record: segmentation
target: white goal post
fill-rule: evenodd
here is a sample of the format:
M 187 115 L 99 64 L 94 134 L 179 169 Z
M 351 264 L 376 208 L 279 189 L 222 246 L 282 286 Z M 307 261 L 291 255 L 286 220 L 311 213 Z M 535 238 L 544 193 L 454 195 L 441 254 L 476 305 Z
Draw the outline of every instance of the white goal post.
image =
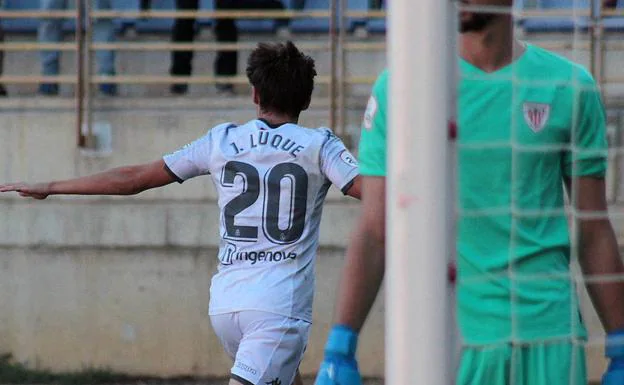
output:
M 455 367 L 451 363 L 451 340 L 455 329 L 449 324 L 450 305 L 447 278 L 447 263 L 449 255 L 454 252 L 455 238 L 451 231 L 452 225 L 451 204 L 454 194 L 454 187 L 451 183 L 447 123 L 454 115 L 455 60 L 455 7 L 450 0 L 388 0 L 388 60 L 390 72 L 389 93 L 387 211 L 386 302 L 386 356 L 385 383 L 407 385 L 415 384 L 448 385 L 454 376 Z

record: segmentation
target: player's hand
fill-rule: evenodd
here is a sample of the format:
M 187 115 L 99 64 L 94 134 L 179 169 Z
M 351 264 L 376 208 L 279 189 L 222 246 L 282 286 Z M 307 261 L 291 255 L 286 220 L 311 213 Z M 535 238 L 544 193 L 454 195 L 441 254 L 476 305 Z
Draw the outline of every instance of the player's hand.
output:
M 336 325 L 330 332 L 327 343 L 325 347 L 325 356 L 316 379 L 315 385 L 361 385 L 361 378 L 355 356 L 358 336 L 353 330 L 345 326 L 340 325 Z
M 620 385 L 624 384 L 624 330 L 618 330 L 607 335 L 606 346 L 606 357 L 610 359 L 610 363 L 607 370 L 602 379 L 602 385 Z
M 12 184 L 0 185 L 0 193 L 7 192 L 18 192 L 20 196 L 24 197 L 28 197 L 41 200 L 46 198 L 50 194 L 49 185 L 48 183 L 29 184 L 23 183 L 14 183 Z

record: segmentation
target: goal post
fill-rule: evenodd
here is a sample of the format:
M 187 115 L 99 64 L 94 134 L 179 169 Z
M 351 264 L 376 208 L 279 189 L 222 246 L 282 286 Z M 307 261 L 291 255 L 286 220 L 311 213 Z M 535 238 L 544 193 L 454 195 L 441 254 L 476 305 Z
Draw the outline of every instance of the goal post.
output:
M 449 230 L 451 218 L 449 207 L 453 196 L 449 182 L 450 168 L 447 123 L 454 114 L 452 96 L 455 85 L 453 73 L 455 60 L 453 20 L 456 15 L 451 0 L 390 0 L 388 4 L 388 60 L 390 73 L 389 94 L 387 215 L 386 296 L 386 364 L 385 381 L 390 384 L 410 384 L 449 385 L 455 368 L 450 363 L 452 330 L 449 326 L 449 289 L 447 283 L 447 264 L 449 254 L 454 252 L 455 239 Z

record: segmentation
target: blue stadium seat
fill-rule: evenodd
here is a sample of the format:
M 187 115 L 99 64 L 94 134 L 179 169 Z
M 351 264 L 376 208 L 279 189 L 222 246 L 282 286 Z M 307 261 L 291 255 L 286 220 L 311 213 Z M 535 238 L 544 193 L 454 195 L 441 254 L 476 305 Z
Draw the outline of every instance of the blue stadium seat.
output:
M 21 33 L 31 33 L 36 32 L 39 22 L 38 20 L 33 18 L 23 19 L 17 19 L 11 18 L 2 20 L 2 25 L 6 32 Z M 9 11 L 31 11 L 40 9 L 40 0 L 5 0 L 5 9 Z
M 237 27 L 241 33 L 270 33 L 275 31 L 276 25 L 275 20 L 257 19 L 247 19 L 249 20 L 242 19 L 238 19 L 236 22 Z
M 36 33 L 40 20 L 34 18 L 22 19 L 10 19 L 2 20 L 2 25 L 7 32 L 18 33 Z M 40 10 L 40 0 L 5 0 L 5 10 L 26 11 Z M 114 9 L 132 9 L 131 4 L 136 3 L 136 9 L 138 9 L 138 0 L 113 0 L 112 5 Z M 66 32 L 75 32 L 76 22 L 74 18 L 68 19 L 63 23 L 63 30 Z M 131 23 L 132 19 L 120 20 L 115 20 L 116 27 L 118 30 L 127 26 L 129 22 Z
M 367 30 L 372 33 L 386 33 L 386 19 L 384 18 L 372 18 L 374 19 L 370 19 L 367 23 Z M 387 9 L 386 6 L 387 1 L 392 1 L 390 0 L 384 0 L 382 5 L 382 9 L 385 10 Z
M 22 18 L 18 19 L 13 18 L 2 20 L 2 24 L 7 32 L 22 33 L 36 33 L 40 20 L 35 18 Z M 40 10 L 40 0 L 5 0 L 5 10 L 22 11 L 33 11 Z M 63 30 L 66 32 L 71 32 L 75 31 L 75 18 L 66 19 L 63 24 Z
M 272 32 L 275 28 L 275 22 L 272 20 L 248 19 L 250 20 L 237 20 L 236 23 L 240 32 Z M 200 0 L 199 5 L 199 10 L 206 11 L 212 11 L 215 9 L 214 0 Z M 197 21 L 199 27 L 210 27 L 214 25 L 215 21 L 213 18 L 199 18 Z
M 330 22 L 329 18 L 309 18 L 305 19 L 297 18 L 292 21 L 290 25 L 293 32 L 312 33 L 327 33 L 329 30 Z M 305 5 L 303 10 L 315 10 L 328 11 L 330 8 L 330 0 L 306 0 Z M 347 10 L 368 10 L 368 0 L 347 0 Z M 356 26 L 365 24 L 367 22 L 362 18 L 347 18 L 345 27 L 348 31 L 352 31 Z M 291 0 L 283 0 L 287 8 L 291 9 L 293 8 Z
M 140 7 L 139 0 L 112 0 L 112 5 L 113 9 L 123 11 L 138 11 Z M 137 18 L 125 18 L 115 19 L 114 22 L 118 31 L 122 31 L 130 27 L 136 26 Z
M 247 32 L 273 32 L 275 29 L 275 20 L 249 19 L 247 20 L 237 20 L 236 24 L 240 32 L 244 33 Z M 215 9 L 214 0 L 200 0 L 199 9 L 205 11 L 212 11 Z M 200 27 L 211 27 L 216 21 L 212 18 L 199 18 L 198 23 Z
M 347 4 L 348 10 L 353 11 L 369 11 L 369 0 L 348 0 Z M 366 18 L 356 17 L 358 18 L 347 18 L 347 28 L 350 32 L 357 27 L 361 27 L 366 26 L 367 20 Z
M 603 21 L 604 28 L 608 31 L 624 31 L 624 17 L 605 17 Z M 617 4 L 616 9 L 620 10 L 624 10 L 624 0 L 619 0 Z
M 275 31 L 276 25 L 276 19 L 237 19 L 236 22 L 237 27 L 241 33 L 270 33 Z
M 174 18 L 152 18 L 145 20 L 136 20 L 135 23 L 137 31 L 141 33 L 167 33 L 171 32 L 175 21 Z M 150 9 L 156 11 L 172 11 L 176 10 L 175 0 L 152 0 Z M 198 10 L 211 11 L 214 9 L 213 0 L 200 0 Z M 211 26 L 214 21 L 210 18 L 198 18 L 197 25 L 203 27 Z M 140 6 L 140 0 L 128 0 L 128 2 L 132 2 L 138 10 Z M 117 0 L 120 1 L 127 1 L 125 0 Z
M 527 32 L 568 32 L 578 28 L 583 29 L 587 28 L 588 19 L 584 17 L 537 17 L 524 19 L 520 24 Z M 581 10 L 585 10 L 589 9 L 589 0 L 537 0 L 535 9 L 550 10 L 570 10 L 574 9 Z
M 200 0 L 199 7 L 200 10 L 205 11 L 213 11 L 214 9 L 214 0 Z M 197 22 L 200 27 L 209 27 L 213 25 L 214 21 L 212 18 L 198 18 Z
M 142 33 L 155 33 L 170 32 L 173 26 L 174 20 L 173 18 L 149 18 L 136 21 L 136 31 Z M 173 11 L 176 9 L 175 0 L 151 0 L 151 10 L 158 11 Z M 137 0 L 136 4 L 137 10 L 139 6 Z
M 328 18 L 294 18 L 290 24 L 290 27 L 293 32 L 302 33 L 325 33 L 329 31 L 330 22 Z M 306 0 L 305 2 L 304 11 L 311 10 L 329 10 L 330 4 L 329 0 Z M 284 0 L 286 8 L 290 9 L 294 8 L 290 0 Z

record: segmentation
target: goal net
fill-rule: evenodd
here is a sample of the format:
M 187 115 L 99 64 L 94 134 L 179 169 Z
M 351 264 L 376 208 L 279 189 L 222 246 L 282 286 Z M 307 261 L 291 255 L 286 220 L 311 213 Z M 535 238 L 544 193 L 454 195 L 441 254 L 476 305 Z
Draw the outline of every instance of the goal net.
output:
M 604 332 L 584 286 L 589 282 L 604 282 L 622 277 L 584 276 L 581 271 L 580 220 L 609 218 L 619 239 L 620 235 L 620 135 L 624 113 L 621 102 L 621 32 L 624 26 L 624 3 L 598 0 L 515 0 L 510 8 L 505 1 L 452 2 L 399 0 L 390 3 L 388 61 L 392 75 L 390 91 L 388 223 L 386 382 L 448 384 L 464 373 L 481 370 L 476 361 L 502 359 L 506 384 L 532 383 L 537 349 L 547 352 L 541 361 L 547 371 L 556 366 L 553 355 L 570 364 L 565 383 L 574 383 L 586 375 L 590 383 L 599 382 L 605 369 Z M 475 40 L 458 55 L 455 40 L 459 13 L 463 11 L 481 15 L 492 14 L 513 15 L 513 63 L 490 71 L 467 59 L 477 57 Z M 605 179 L 609 212 L 579 210 L 579 186 L 583 178 Z M 446 285 L 447 261 L 458 259 L 459 277 L 456 287 Z M 458 140 L 447 136 L 448 122 L 454 122 L 457 112 Z M 454 317 L 455 289 L 459 299 L 459 318 Z M 456 330 L 458 322 L 463 332 L 459 339 Z M 565 76 L 555 68 L 567 68 Z M 492 42 L 503 40 L 488 35 Z M 460 350 L 466 355 L 460 363 Z

